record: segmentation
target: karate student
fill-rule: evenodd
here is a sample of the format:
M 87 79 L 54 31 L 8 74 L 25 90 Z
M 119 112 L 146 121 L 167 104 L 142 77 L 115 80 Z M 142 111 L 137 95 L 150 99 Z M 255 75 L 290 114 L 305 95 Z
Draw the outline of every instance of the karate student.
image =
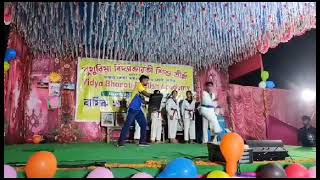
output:
M 161 109 L 164 107 L 165 103 L 164 105 L 163 100 L 166 98 L 162 98 L 160 109 L 152 112 L 150 112 L 151 120 L 151 133 L 150 137 L 151 143 L 160 143 L 161 141 L 162 123 L 163 117 L 162 119 Z M 155 89 L 154 94 L 160 94 L 160 91 Z
M 217 117 L 218 122 L 222 130 L 218 135 L 217 140 L 218 143 L 220 143 L 224 136 L 229 133 L 231 132 L 227 127 L 227 125 L 224 118 L 223 113 L 223 109 L 218 105 L 215 109 L 215 110 Z M 210 129 L 214 129 L 212 127 L 212 122 L 210 125 Z
M 178 93 L 176 90 L 173 90 L 171 94 L 171 97 L 167 100 L 166 107 L 168 123 L 168 137 L 170 141 L 170 143 L 177 143 L 176 137 L 178 120 L 180 119 L 180 115 L 179 104 L 176 98 Z
M 147 146 L 150 144 L 146 143 L 146 134 L 147 122 L 144 114 L 141 107 L 143 102 L 144 102 L 144 96 L 149 97 L 150 97 L 150 93 L 146 92 L 146 87 L 148 83 L 149 77 L 144 75 L 141 75 L 139 79 L 140 82 L 136 85 L 132 93 L 131 99 L 127 102 L 129 102 L 127 118 L 121 131 L 120 137 L 118 141 L 118 147 L 123 147 L 126 139 L 129 132 L 129 129 L 131 125 L 135 119 L 137 121 L 139 125 L 141 130 L 140 129 L 141 136 L 139 142 L 139 146 Z
M 216 97 L 214 93 L 213 92 L 213 83 L 211 82 L 207 82 L 205 85 L 205 89 L 202 93 L 202 98 L 200 110 L 202 116 L 203 128 L 203 143 L 208 143 L 208 126 L 210 122 L 211 124 L 209 125 L 213 128 L 211 129 L 213 132 L 213 142 L 216 143 L 217 143 L 217 136 L 222 130 L 218 122 L 217 117 L 215 113 L 215 108 L 217 105 L 216 101 Z
M 184 125 L 184 138 L 185 142 L 188 142 L 190 136 L 190 143 L 194 143 L 195 139 L 196 139 L 195 130 L 195 120 L 194 116 L 195 108 L 195 100 L 193 100 L 192 92 L 191 91 L 187 91 L 186 94 L 187 98 L 184 100 L 183 101 L 181 107 L 181 112 Z

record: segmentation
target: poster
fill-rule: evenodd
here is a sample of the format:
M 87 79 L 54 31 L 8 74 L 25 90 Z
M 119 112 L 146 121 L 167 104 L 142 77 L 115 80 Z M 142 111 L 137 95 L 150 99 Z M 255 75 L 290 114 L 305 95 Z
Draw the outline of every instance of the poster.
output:
M 101 118 L 100 117 L 102 112 L 125 112 L 128 101 L 135 86 L 139 81 L 139 77 L 143 74 L 149 76 L 150 80 L 146 90 L 150 93 L 157 89 L 165 96 L 170 93 L 174 89 L 178 91 L 178 98 L 180 99 L 184 98 L 187 90 L 194 91 L 193 82 L 193 67 L 182 65 L 172 65 L 164 64 L 144 63 L 123 61 L 107 60 L 102 60 L 87 58 L 79 58 L 78 63 L 77 75 L 76 102 L 76 122 L 99 122 Z

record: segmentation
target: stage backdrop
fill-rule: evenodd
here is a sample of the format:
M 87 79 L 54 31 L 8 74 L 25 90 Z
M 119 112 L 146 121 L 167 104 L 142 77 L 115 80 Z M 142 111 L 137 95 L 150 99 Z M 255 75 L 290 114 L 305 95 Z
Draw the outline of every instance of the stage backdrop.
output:
M 162 64 L 144 63 L 109 60 L 103 60 L 84 58 L 79 58 L 78 62 L 77 85 L 77 91 L 76 116 L 75 120 L 79 122 L 100 122 L 100 116 L 104 113 L 121 112 L 124 103 L 127 104 L 135 85 L 139 82 L 139 78 L 142 74 L 150 76 L 148 87 L 148 91 L 153 93 L 153 90 L 160 90 L 165 96 L 173 90 L 175 89 L 179 92 L 178 99 L 184 98 L 186 90 L 190 90 L 193 91 L 193 67 L 191 66 Z

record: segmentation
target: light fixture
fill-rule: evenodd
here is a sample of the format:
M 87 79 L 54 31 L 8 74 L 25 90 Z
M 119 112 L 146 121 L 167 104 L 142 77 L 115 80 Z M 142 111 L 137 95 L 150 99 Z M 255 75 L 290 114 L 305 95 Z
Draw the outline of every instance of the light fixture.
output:
M 304 101 L 309 102 L 315 100 L 316 96 L 316 93 L 313 91 L 309 89 L 304 89 L 302 92 L 301 96 Z

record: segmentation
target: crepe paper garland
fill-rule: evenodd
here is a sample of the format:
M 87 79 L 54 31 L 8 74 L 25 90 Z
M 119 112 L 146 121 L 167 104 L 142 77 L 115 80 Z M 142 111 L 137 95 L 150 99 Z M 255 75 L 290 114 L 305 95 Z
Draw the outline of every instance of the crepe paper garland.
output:
M 300 34 L 316 27 L 316 2 L 230 2 L 226 3 L 218 2 L 145 2 L 141 3 L 115 2 L 82 2 L 76 3 L 68 2 L 44 3 L 39 5 L 34 2 L 19 2 L 14 4 L 15 14 L 14 21 L 17 29 L 26 39 L 35 56 L 45 54 L 50 57 L 57 58 L 68 56 L 75 57 L 86 57 L 102 59 L 111 59 L 157 63 L 184 64 L 193 65 L 197 70 L 214 66 L 222 70 L 227 70 L 228 66 L 241 61 L 259 52 L 265 54 L 271 48 L 276 47 L 279 43 L 289 41 L 296 33 Z

